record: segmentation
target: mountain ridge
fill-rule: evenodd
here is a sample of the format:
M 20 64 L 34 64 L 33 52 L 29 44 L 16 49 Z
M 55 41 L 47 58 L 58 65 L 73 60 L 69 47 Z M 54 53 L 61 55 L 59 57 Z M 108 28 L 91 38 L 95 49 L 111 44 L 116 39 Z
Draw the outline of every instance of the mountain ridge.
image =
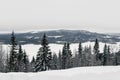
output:
M 40 31 L 30 31 L 21 33 L 17 33 L 15 34 L 16 36 L 17 41 L 21 44 L 40 44 L 41 38 L 44 33 L 46 33 L 49 43 L 57 43 L 61 44 L 65 42 L 76 43 L 80 42 L 95 41 L 96 37 L 99 41 L 107 43 L 113 43 L 118 42 L 120 41 L 120 37 L 119 34 L 110 34 L 104 33 L 106 34 L 102 33 L 92 32 L 85 30 L 69 30 L 59 29 L 61 30 L 56 30 Z M 9 44 L 10 40 L 9 42 L 11 35 L 11 33 L 4 33 L 0 34 L 0 42 L 2 42 L 4 44 Z

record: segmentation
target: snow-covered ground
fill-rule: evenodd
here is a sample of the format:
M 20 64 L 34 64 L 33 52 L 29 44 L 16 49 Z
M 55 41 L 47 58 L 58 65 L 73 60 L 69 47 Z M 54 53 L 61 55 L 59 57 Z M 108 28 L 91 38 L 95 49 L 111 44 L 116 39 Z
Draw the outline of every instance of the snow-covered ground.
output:
M 108 66 L 102 67 L 102 66 L 100 67 L 81 67 L 69 69 L 63 70 L 59 70 L 49 71 L 34 73 L 0 73 L 0 80 L 120 80 L 120 66 Z
M 23 50 L 24 48 L 27 53 L 30 59 L 31 60 L 34 55 L 35 57 L 38 51 L 41 46 L 40 45 L 30 44 L 25 44 L 27 45 L 23 45 L 22 44 Z M 58 54 L 59 50 L 62 51 L 63 45 L 64 44 L 49 44 L 50 48 L 52 52 Z M 119 50 L 120 42 L 115 43 L 117 44 L 108 44 L 106 45 L 110 45 L 111 51 L 111 52 L 115 52 Z M 72 53 L 76 53 L 74 52 L 78 50 L 78 46 L 79 44 L 78 43 L 74 43 L 70 45 L 70 46 Z M 82 43 L 83 48 L 84 47 L 87 46 L 90 46 L 90 44 L 93 51 L 94 42 L 84 42 L 86 43 Z M 103 52 L 103 50 L 105 43 L 100 42 L 99 44 L 100 46 L 100 52 Z M 8 50 L 9 52 L 9 45 L 3 45 L 5 50 Z

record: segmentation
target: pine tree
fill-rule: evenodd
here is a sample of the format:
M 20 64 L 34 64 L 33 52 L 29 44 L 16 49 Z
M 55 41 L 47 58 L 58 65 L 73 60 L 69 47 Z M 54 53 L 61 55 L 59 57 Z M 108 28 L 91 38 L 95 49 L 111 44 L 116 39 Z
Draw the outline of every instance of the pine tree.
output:
M 72 53 L 70 49 L 70 45 L 71 44 L 67 43 L 67 68 L 71 68 L 72 66 L 72 60 L 71 57 L 72 59 L 72 54 L 70 53 Z
M 78 53 L 81 58 L 82 56 L 82 43 L 80 42 L 79 44 Z
M 115 58 L 114 65 L 119 65 L 118 60 L 117 54 L 119 53 L 115 53 Z
M 107 47 L 106 43 L 104 47 L 103 58 L 103 65 L 107 65 Z
M 73 51 L 76 53 L 74 53 L 75 55 L 72 59 L 72 63 L 73 67 L 79 67 L 80 65 L 79 66 L 80 62 L 80 59 L 78 57 L 78 52 L 77 51 Z
M 99 47 L 99 43 L 97 38 L 95 41 L 94 50 L 95 60 L 94 61 L 94 65 L 101 65 L 101 61 L 102 62 L 100 58 Z
M 17 58 L 19 70 L 19 72 L 22 72 L 23 66 L 24 64 L 22 60 L 23 58 L 23 54 L 22 47 L 19 43 L 19 50 Z
M 71 60 L 72 56 L 69 43 L 65 43 L 63 47 L 62 56 L 62 69 L 71 68 L 72 66 L 72 61 Z
M 36 59 L 35 70 L 36 72 L 41 71 L 45 71 L 50 69 L 51 67 L 51 63 L 52 57 L 51 52 L 49 48 L 47 38 L 46 40 L 46 35 L 44 34 L 41 42 L 41 46 L 43 46 L 39 49 Z
M 10 43 L 11 47 L 9 59 L 8 63 L 8 67 L 10 72 L 18 72 L 19 71 L 17 59 L 17 55 L 18 51 L 17 47 L 16 38 L 14 34 L 14 32 L 12 32 L 11 40 Z
M 110 52 L 110 47 L 105 44 L 104 48 L 103 57 L 103 65 L 108 65 L 112 64 L 112 61 L 110 61 L 111 56 L 109 55 L 111 55 Z
M 5 72 L 9 72 L 9 56 L 7 52 L 6 57 L 5 66 L 6 64 L 5 68 Z
M 24 49 L 23 55 L 23 59 L 22 60 L 24 64 L 23 67 L 23 72 L 29 72 L 30 70 L 30 63 L 27 55 L 25 50 Z
M 5 70 L 5 52 L 2 45 L 0 43 L 0 72 L 4 72 Z
M 67 56 L 66 53 L 67 55 L 66 50 L 67 46 L 66 48 L 66 42 L 63 47 L 62 54 L 62 69 L 66 69 L 66 62 Z
M 82 60 L 83 62 L 82 58 L 82 54 L 83 56 L 82 52 L 83 48 L 82 50 L 82 45 L 80 41 L 78 49 L 78 66 L 82 66 Z M 76 56 L 76 58 L 77 58 L 77 57 Z
M 99 44 L 98 39 L 96 39 L 94 47 L 94 52 L 96 56 L 96 60 L 99 60 Z
M 34 72 L 35 66 L 35 58 L 33 56 L 31 63 L 30 62 L 31 66 L 31 71 Z
M 58 58 L 56 54 L 53 54 L 52 65 L 52 69 L 57 70 L 58 68 Z
M 59 51 L 58 60 L 58 69 L 62 69 L 62 55 L 61 51 Z
M 107 58 L 107 64 L 110 65 L 112 64 L 112 60 L 111 55 L 112 55 L 110 51 L 110 46 L 108 46 L 107 53 L 108 53 Z

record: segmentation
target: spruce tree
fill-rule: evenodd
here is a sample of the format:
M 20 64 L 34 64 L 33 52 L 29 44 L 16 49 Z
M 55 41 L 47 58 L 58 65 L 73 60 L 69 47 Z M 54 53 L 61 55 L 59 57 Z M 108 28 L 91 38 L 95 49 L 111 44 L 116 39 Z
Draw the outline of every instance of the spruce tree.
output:
M 110 60 L 111 56 L 110 51 L 110 47 L 105 44 L 104 48 L 103 57 L 103 65 L 108 65 L 112 64 L 112 61 Z
M 29 72 L 30 70 L 30 63 L 27 55 L 25 50 L 24 49 L 23 56 L 23 60 L 22 58 L 23 64 L 23 72 Z
M 2 45 L 0 45 L 0 72 L 4 72 L 5 70 L 5 52 Z
M 8 64 L 8 68 L 10 72 L 18 72 L 19 71 L 17 57 L 18 50 L 17 47 L 16 38 L 14 34 L 14 32 L 12 32 L 10 43 L 11 47 L 9 58 Z
M 94 50 L 94 52 L 96 56 L 96 60 L 99 60 L 99 43 L 97 38 L 95 41 Z
M 70 43 L 67 43 L 67 68 L 71 68 L 72 66 L 72 58 L 71 60 L 72 56 L 72 53 L 70 49 Z
M 30 62 L 31 66 L 31 71 L 34 72 L 35 66 L 35 58 L 33 56 L 31 63 Z
M 107 64 L 110 65 L 112 64 L 112 60 L 111 55 L 112 55 L 110 51 L 110 46 L 108 46 L 107 53 L 108 53 L 107 58 Z
M 62 69 L 66 69 L 66 64 L 67 56 L 66 47 L 67 49 L 66 44 L 66 42 L 63 47 L 62 54 Z
M 58 58 L 56 54 L 53 54 L 52 65 L 52 69 L 57 70 L 58 68 Z
M 101 62 L 100 58 L 99 47 L 99 43 L 97 38 L 95 41 L 94 50 L 95 60 L 94 61 L 94 65 L 101 65 L 102 60 Z
M 41 71 L 45 71 L 51 69 L 51 63 L 52 57 L 51 52 L 49 48 L 47 38 L 46 40 L 46 36 L 44 33 L 42 40 L 41 39 L 41 44 L 42 48 L 41 46 L 40 48 L 37 55 L 36 60 L 35 64 L 36 62 L 35 66 L 35 70 L 36 72 Z
M 69 43 L 65 43 L 63 47 L 62 56 L 62 69 L 71 68 L 72 66 L 72 61 L 71 60 L 72 56 Z
M 61 69 L 62 67 L 62 55 L 61 51 L 59 51 L 58 60 L 58 69 Z
M 83 48 L 82 50 L 82 45 L 80 41 L 78 49 L 78 66 L 82 66 L 82 60 L 83 62 L 82 55 L 83 55 L 82 52 Z M 76 56 L 76 58 L 77 58 L 77 57 Z
M 118 59 L 117 54 L 119 53 L 115 53 L 115 58 L 114 65 L 120 65 L 118 63 Z
M 18 62 L 19 71 L 21 72 L 23 68 L 23 64 L 24 65 L 22 60 L 23 58 L 23 54 L 22 47 L 19 43 L 19 50 L 17 58 Z
M 107 65 L 107 47 L 106 43 L 104 47 L 103 58 L 103 65 Z

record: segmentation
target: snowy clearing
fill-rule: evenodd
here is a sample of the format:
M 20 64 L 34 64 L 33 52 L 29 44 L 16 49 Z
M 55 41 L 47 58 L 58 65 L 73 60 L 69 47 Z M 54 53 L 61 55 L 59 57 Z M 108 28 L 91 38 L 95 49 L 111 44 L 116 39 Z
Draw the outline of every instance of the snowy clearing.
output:
M 120 78 L 120 66 L 104 66 L 106 67 L 100 66 L 102 67 L 81 67 L 69 69 L 63 70 L 59 70 L 49 71 L 34 73 L 0 73 L 0 80 L 119 80 Z
M 27 45 L 22 45 L 22 48 L 26 50 L 24 51 L 26 51 L 28 55 L 30 60 L 31 60 L 34 55 L 35 57 L 38 51 L 41 46 L 42 45 L 29 44 L 25 44 Z M 64 44 L 49 44 L 50 48 L 52 52 L 58 54 L 60 50 L 61 51 L 62 51 L 63 45 Z M 112 51 L 110 52 L 117 52 L 119 50 L 120 42 L 115 43 L 117 44 L 106 44 L 111 46 L 110 47 Z M 72 53 L 76 53 L 74 52 L 78 50 L 78 45 L 80 44 L 76 43 L 74 43 L 70 45 L 70 50 L 71 48 Z M 86 43 L 82 43 L 82 45 L 83 47 L 88 46 L 92 45 L 91 46 L 93 52 L 93 50 L 94 42 L 84 42 Z M 100 48 L 100 52 L 103 52 L 103 50 L 105 43 L 100 42 L 99 44 Z M 9 45 L 3 45 L 3 46 L 5 50 L 5 51 L 9 52 Z

